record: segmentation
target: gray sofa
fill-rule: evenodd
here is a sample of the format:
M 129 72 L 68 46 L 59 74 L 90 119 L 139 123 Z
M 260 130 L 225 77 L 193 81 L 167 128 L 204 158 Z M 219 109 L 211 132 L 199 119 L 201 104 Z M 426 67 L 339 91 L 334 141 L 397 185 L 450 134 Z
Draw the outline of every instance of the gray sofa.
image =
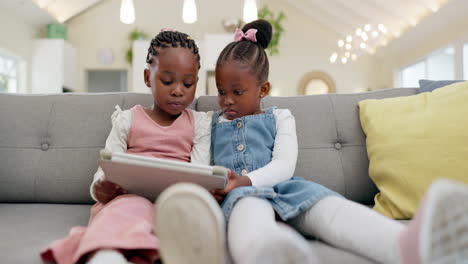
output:
M 151 105 L 151 97 L 145 94 L 123 93 L 102 94 L 19 95 L 0 94 L 0 263 L 40 263 L 39 251 L 54 239 L 63 238 L 74 225 L 86 225 L 92 200 L 89 195 L 89 185 L 97 166 L 98 152 L 103 146 L 111 127 L 110 116 L 116 104 L 126 110 L 136 104 Z M 299 147 L 299 156 L 295 174 L 322 184 L 353 200 L 367 205 L 372 203 L 377 190 L 368 175 L 368 162 L 365 137 L 360 126 L 357 103 L 363 99 L 402 96 L 416 94 L 418 89 L 388 89 L 374 92 L 355 94 L 340 94 L 293 97 L 268 97 L 263 100 L 264 107 L 273 106 L 290 109 L 296 118 Z M 310 240 L 310 245 L 324 263 L 371 263 L 366 258 L 334 248 L 319 241 Z M 198 99 L 193 105 L 197 111 L 217 110 L 216 98 L 205 96 Z

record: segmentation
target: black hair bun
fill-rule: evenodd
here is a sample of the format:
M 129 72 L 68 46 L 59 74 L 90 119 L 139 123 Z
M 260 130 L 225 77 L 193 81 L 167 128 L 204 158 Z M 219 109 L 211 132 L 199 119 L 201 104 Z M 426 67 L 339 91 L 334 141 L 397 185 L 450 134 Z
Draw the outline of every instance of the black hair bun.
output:
M 242 31 L 245 33 L 247 30 L 252 29 L 256 29 L 258 30 L 256 34 L 257 43 L 265 50 L 268 46 L 271 40 L 272 36 L 272 28 L 271 24 L 267 21 L 262 19 L 259 19 L 251 22 L 243 26 Z

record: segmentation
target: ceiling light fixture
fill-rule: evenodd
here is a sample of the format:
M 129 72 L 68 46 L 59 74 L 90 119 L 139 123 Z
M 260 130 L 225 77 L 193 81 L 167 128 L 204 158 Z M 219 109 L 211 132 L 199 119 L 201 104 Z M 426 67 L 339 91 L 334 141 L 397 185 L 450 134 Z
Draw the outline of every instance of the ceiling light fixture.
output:
M 258 14 L 256 2 L 255 0 L 245 0 L 244 3 L 243 14 L 243 18 L 244 22 L 248 23 L 253 21 L 257 19 L 258 18 Z
M 338 42 L 338 46 L 341 47 L 345 46 L 344 45 L 344 41 L 340 39 Z
M 336 52 L 332 54 L 330 58 L 330 62 L 333 63 L 335 62 L 338 57 L 338 55 Z
M 184 23 L 191 24 L 195 23 L 197 20 L 197 10 L 195 0 L 184 0 L 182 18 Z
M 121 22 L 126 24 L 130 24 L 134 23 L 135 19 L 135 11 L 134 7 L 133 0 L 122 0 L 120 10 L 120 20 Z
M 390 22 L 389 27 L 382 23 L 367 23 L 358 25 L 350 34 L 343 34 L 339 39 L 337 43 L 339 48 L 335 51 L 330 58 L 330 63 L 340 63 L 344 64 L 353 61 L 366 54 L 375 54 L 379 47 L 384 47 L 388 45 L 389 41 L 399 38 L 403 32 L 407 31 L 411 26 L 415 27 L 427 16 L 432 12 L 433 13 L 438 12 L 449 0 L 426 0 L 430 3 L 421 3 L 421 8 L 418 12 L 414 12 L 412 16 L 407 18 L 402 26 L 397 26 Z
M 371 54 L 375 53 L 378 47 L 387 45 L 389 39 L 387 27 L 383 24 L 365 24 L 360 27 L 356 28 L 355 32 L 356 38 L 351 35 L 345 35 L 344 39 L 339 39 L 337 43 L 338 45 L 338 51 L 333 53 L 330 59 L 331 63 L 341 62 L 343 65 L 351 61 L 349 60 L 355 61 L 358 57 L 367 53 Z

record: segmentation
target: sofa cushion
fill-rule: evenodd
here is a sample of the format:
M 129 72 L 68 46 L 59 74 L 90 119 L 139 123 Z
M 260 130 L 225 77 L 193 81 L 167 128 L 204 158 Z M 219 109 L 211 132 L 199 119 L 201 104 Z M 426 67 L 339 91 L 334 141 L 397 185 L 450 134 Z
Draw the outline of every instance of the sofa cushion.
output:
M 4 204 L 0 203 L 0 232 L 1 236 L 0 243 L 0 249 L 1 263 L 42 263 L 39 254 L 48 244 L 54 240 L 65 237 L 69 232 L 71 227 L 79 225 L 84 226 L 88 223 L 90 205 L 38 204 Z
M 448 178 L 468 183 L 467 173 L 468 169 L 468 124 L 467 120 L 468 112 L 468 82 L 463 82 L 450 85 L 432 92 L 419 94 L 414 96 L 376 100 L 366 100 L 359 103 L 361 116 L 361 123 L 367 136 L 367 148 L 370 161 L 369 172 L 380 191 L 375 198 L 375 210 L 391 218 L 402 219 L 412 218 L 420 200 L 431 183 L 439 178 Z
M 38 204 L 0 204 L 0 213 L 1 217 L 0 226 L 0 234 L 3 236 L 0 240 L 0 255 L 2 258 L 1 263 L 24 263 L 37 264 L 42 263 L 40 259 L 39 254 L 51 241 L 65 237 L 73 226 L 86 226 L 89 216 L 90 205 Z M 310 240 L 310 247 L 323 263 L 336 263 L 365 264 L 371 263 L 366 258 L 338 249 L 315 240 Z
M 262 108 L 273 106 L 290 109 L 296 120 L 296 128 L 298 137 L 299 153 L 295 174 L 323 185 L 342 194 L 348 198 L 366 204 L 372 204 L 377 190 L 368 175 L 368 162 L 365 143 L 365 137 L 360 125 L 357 105 L 359 101 L 370 98 L 386 98 L 390 97 L 412 95 L 417 93 L 417 89 L 388 89 L 379 91 L 365 93 L 320 95 L 287 97 L 266 97 L 262 102 Z M 219 110 L 216 96 L 202 96 L 197 100 L 196 108 L 198 111 Z
M 424 80 L 419 80 L 420 92 L 431 92 L 436 89 L 449 85 L 454 83 L 463 82 L 463 80 L 440 80 L 436 81 L 430 80 L 426 80 L 422 79 Z

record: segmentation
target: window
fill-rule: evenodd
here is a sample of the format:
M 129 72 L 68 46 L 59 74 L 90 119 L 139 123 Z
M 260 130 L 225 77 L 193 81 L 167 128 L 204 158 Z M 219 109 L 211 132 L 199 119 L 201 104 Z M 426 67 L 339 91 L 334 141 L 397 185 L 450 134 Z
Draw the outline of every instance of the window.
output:
M 401 81 L 402 87 L 419 87 L 419 79 L 442 80 L 455 80 L 455 61 L 454 48 L 455 47 L 451 46 L 433 53 L 428 56 L 421 61 L 415 64 L 409 66 L 401 70 Z
M 463 48 L 463 62 L 464 76 L 464 80 L 468 80 L 468 44 L 465 44 Z
M 17 58 L 0 53 L 0 92 L 7 92 L 14 93 L 18 92 L 19 85 L 18 81 L 19 71 L 19 61 Z
M 436 80 L 454 80 L 455 76 L 455 65 L 454 48 L 450 47 L 434 53 L 427 57 L 427 79 Z
M 418 83 L 420 79 L 425 79 L 425 75 L 426 63 L 427 62 L 423 61 L 410 66 L 402 70 L 402 87 L 419 87 L 419 83 Z

